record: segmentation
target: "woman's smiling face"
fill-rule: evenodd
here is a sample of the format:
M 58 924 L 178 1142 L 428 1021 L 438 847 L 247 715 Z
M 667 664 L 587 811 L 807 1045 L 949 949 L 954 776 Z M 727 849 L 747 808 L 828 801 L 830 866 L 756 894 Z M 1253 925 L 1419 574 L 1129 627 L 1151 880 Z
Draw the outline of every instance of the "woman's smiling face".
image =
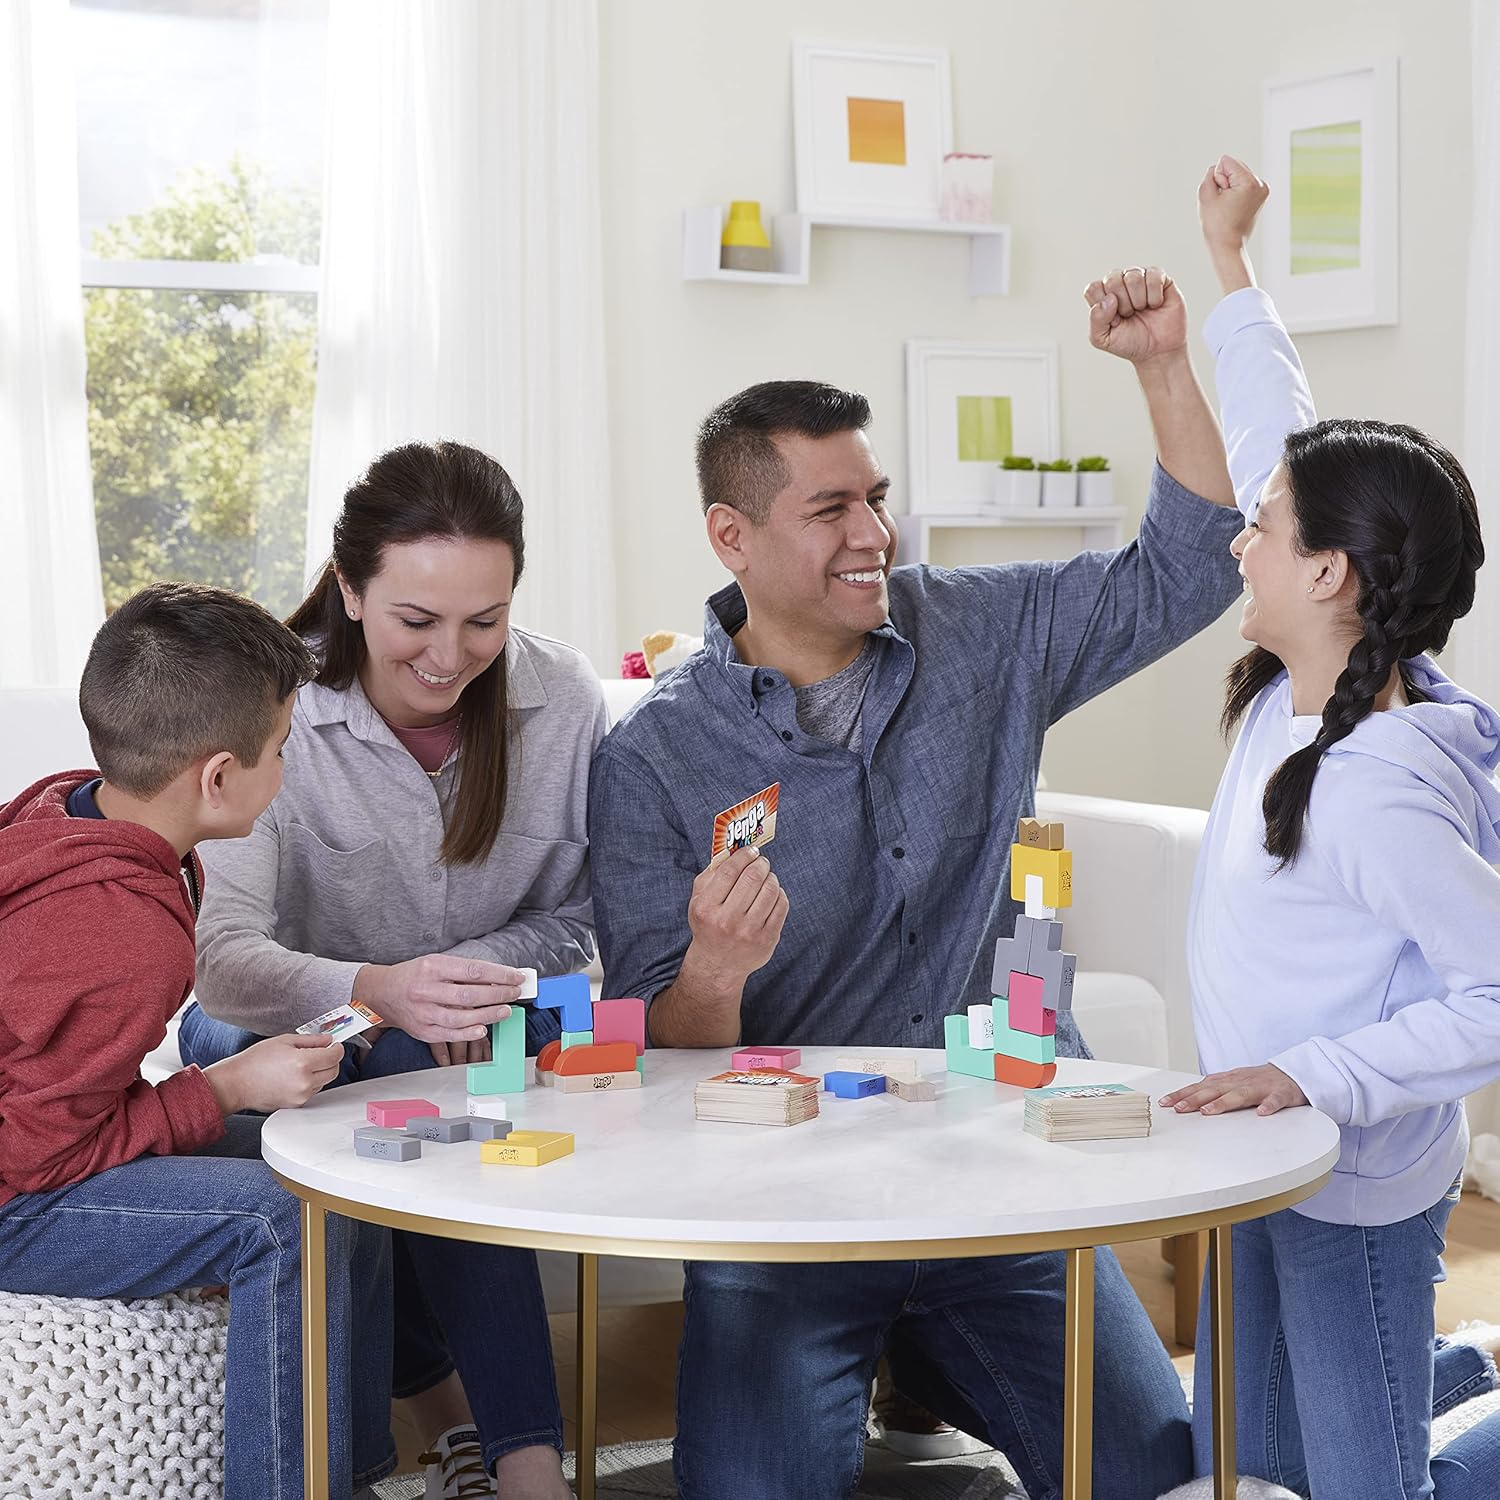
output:
M 403 728 L 437 724 L 452 717 L 464 688 L 492 664 L 505 647 L 514 582 L 514 556 L 508 542 L 435 537 L 386 547 L 379 570 L 359 596 L 340 578 L 345 607 L 362 624 L 367 654 L 359 679 L 374 708 L 389 722 Z

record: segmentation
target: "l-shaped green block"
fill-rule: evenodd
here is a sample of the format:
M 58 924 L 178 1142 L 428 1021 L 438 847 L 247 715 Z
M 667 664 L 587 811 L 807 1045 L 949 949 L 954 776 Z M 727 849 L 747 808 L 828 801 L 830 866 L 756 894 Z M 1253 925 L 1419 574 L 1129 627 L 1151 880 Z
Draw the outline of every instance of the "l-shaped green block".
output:
M 492 1062 L 483 1066 L 481 1077 L 482 1088 L 476 1088 L 472 1080 L 478 1068 L 470 1066 L 470 1092 L 506 1094 L 523 1092 L 526 1086 L 526 1052 L 525 1011 L 519 1006 L 512 1006 L 510 1013 L 505 1019 L 492 1024 Z
M 594 1034 L 592 1030 L 578 1032 L 563 1030 L 561 1034 L 561 1048 L 565 1050 L 574 1046 L 587 1046 L 593 1044 Z
M 990 1050 L 973 1049 L 968 1043 L 968 1019 L 966 1014 L 945 1016 L 945 1045 L 947 1070 L 994 1082 L 994 1053 Z
M 1033 1063 L 1044 1064 L 1055 1062 L 1055 1035 L 1037 1036 L 1011 1028 L 1002 1007 L 995 1008 L 994 1023 L 995 1051 L 1000 1054 Z

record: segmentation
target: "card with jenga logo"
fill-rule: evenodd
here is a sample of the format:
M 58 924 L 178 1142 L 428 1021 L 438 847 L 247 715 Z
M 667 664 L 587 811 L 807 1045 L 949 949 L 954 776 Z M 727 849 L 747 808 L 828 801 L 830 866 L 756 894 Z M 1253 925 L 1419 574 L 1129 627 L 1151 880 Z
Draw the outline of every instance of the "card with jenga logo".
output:
M 765 789 L 718 814 L 714 824 L 710 866 L 716 865 L 736 849 L 744 847 L 760 847 L 771 842 L 775 835 L 780 783 L 774 783 Z

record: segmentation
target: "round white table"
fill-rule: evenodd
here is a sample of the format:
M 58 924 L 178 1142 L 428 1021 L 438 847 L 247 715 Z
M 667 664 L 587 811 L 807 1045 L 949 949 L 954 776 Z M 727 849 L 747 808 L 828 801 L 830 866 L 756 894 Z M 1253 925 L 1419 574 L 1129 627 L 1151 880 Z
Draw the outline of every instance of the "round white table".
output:
M 325 1091 L 300 1109 L 279 1111 L 264 1125 L 263 1155 L 282 1183 L 302 1200 L 304 1385 L 307 1500 L 327 1500 L 326 1213 L 466 1240 L 576 1252 L 579 1258 L 577 1490 L 583 1500 L 594 1495 L 598 1255 L 789 1262 L 929 1259 L 1055 1250 L 1067 1251 L 1064 1497 L 1086 1500 L 1091 1491 L 1094 1249 L 1100 1245 L 1208 1231 L 1216 1497 L 1233 1500 L 1234 1464 L 1230 1225 L 1301 1202 L 1325 1183 L 1338 1156 L 1339 1130 L 1326 1116 L 1306 1107 L 1262 1119 L 1250 1111 L 1209 1118 L 1160 1110 L 1154 1099 L 1191 1076 L 1104 1062 L 1059 1061 L 1057 1084 L 1121 1081 L 1151 1093 L 1154 1126 L 1148 1139 L 1048 1144 L 1021 1131 L 1022 1090 L 946 1072 L 941 1051 L 885 1048 L 804 1048 L 800 1071 L 821 1076 L 842 1055 L 916 1057 L 940 1091 L 934 1102 L 906 1102 L 890 1094 L 850 1101 L 822 1093 L 818 1119 L 788 1128 L 695 1121 L 694 1084 L 729 1066 L 729 1050 L 651 1051 L 643 1089 L 596 1096 L 533 1086 L 505 1101 L 517 1128 L 571 1131 L 575 1154 L 540 1168 L 483 1165 L 477 1143 L 424 1144 L 420 1161 L 394 1164 L 355 1156 L 351 1133 L 372 1098 L 423 1097 L 451 1116 L 466 1112 L 463 1067 L 426 1071 Z

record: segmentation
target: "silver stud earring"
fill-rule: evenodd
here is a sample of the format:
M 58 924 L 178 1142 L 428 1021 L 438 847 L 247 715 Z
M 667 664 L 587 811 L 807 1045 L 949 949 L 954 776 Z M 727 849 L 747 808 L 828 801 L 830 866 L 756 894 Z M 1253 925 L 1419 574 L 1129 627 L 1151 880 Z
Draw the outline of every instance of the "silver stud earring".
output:
M 1310 585 L 1307 590 L 1308 594 L 1313 594 L 1315 591 L 1315 585 Z
M 359 619 L 356 613 L 352 611 L 348 611 L 348 616 L 351 621 Z

